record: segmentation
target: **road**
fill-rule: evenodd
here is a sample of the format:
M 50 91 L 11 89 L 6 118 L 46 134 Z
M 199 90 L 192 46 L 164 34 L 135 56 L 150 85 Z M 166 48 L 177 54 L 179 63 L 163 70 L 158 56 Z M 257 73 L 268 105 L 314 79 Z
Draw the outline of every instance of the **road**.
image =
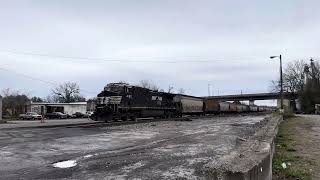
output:
M 83 118 L 81 119 L 49 119 L 44 121 L 42 124 L 40 120 L 21 120 L 9 121 L 5 124 L 0 124 L 0 129 L 4 129 L 21 128 L 21 127 L 24 128 L 41 127 L 52 126 L 63 125 L 82 124 L 88 124 L 96 122 L 87 118 Z
M 226 154 L 238 146 L 244 140 L 254 134 L 258 128 L 264 125 L 264 115 L 258 116 L 239 116 L 196 119 L 192 121 L 178 121 L 156 122 L 109 127 L 71 128 L 61 127 L 57 128 L 17 129 L 0 129 L 0 179 L 116 179 L 165 179 L 182 178 L 193 179 L 204 176 L 202 170 L 205 165 Z

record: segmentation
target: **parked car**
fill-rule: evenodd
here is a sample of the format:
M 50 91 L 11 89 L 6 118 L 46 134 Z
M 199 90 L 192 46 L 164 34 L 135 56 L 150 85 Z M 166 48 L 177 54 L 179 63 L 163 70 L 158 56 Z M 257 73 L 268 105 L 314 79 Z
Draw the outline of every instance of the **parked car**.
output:
M 76 118 L 83 118 L 87 115 L 80 112 L 77 112 L 73 114 Z
M 2 112 L 2 118 L 5 119 L 9 119 L 11 117 L 10 114 L 6 113 L 7 112 Z
M 72 114 L 73 115 L 67 114 L 67 118 L 76 118 L 76 116 Z
M 92 115 L 93 115 L 94 112 L 90 111 L 87 111 L 86 114 L 88 118 Z
M 44 116 L 47 118 L 52 119 L 64 119 L 68 118 L 68 115 L 60 112 L 54 112 L 52 113 L 48 113 Z
M 42 116 L 38 114 L 35 112 L 28 112 L 25 114 L 21 114 L 19 115 L 19 119 L 26 120 L 37 120 L 35 119 L 39 120 L 42 119 Z

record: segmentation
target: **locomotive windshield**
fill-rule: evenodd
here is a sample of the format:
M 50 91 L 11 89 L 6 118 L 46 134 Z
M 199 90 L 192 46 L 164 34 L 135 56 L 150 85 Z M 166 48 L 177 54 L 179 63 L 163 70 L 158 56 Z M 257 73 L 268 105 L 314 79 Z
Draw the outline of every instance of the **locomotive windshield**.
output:
M 105 87 L 105 91 L 116 92 L 120 93 L 123 92 L 124 92 L 126 84 L 124 83 L 111 83 L 113 84 L 109 84 Z

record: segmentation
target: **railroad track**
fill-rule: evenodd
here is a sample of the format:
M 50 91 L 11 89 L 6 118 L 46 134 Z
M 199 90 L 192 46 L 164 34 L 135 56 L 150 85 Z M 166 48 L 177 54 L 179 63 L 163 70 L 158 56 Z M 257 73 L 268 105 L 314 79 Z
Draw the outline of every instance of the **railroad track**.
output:
M 99 122 L 93 121 L 90 123 L 70 124 L 60 124 L 44 126 L 44 125 L 35 126 L 27 127 L 21 127 L 3 128 L 7 130 L 12 129 L 23 129 L 44 128 L 56 128 L 60 127 L 71 128 L 90 128 L 112 126 L 117 126 L 133 124 L 146 123 L 164 121 L 192 121 L 192 119 L 205 119 L 217 117 L 225 117 L 238 115 L 240 114 L 217 114 L 215 115 L 195 116 L 189 116 L 177 118 L 159 119 L 146 118 L 142 119 L 137 119 L 137 121 L 124 121 L 104 122 Z M 254 112 L 256 113 L 250 112 L 252 113 L 241 113 L 241 115 L 251 115 L 266 114 L 268 113 L 262 112 Z
M 96 122 L 88 124 L 83 124 L 67 125 L 64 127 L 71 128 L 79 128 L 79 127 L 83 128 L 98 127 L 115 126 L 128 125 L 133 124 L 146 123 L 164 121 L 192 121 L 192 119 L 204 119 L 216 117 L 226 117 L 230 116 L 231 117 L 239 114 L 217 114 L 219 115 L 215 115 L 195 116 L 190 116 L 175 118 L 159 119 L 155 119 L 149 118 L 139 119 L 136 121 L 124 121 L 104 122 Z M 268 113 L 262 112 L 256 112 L 254 113 L 252 112 L 248 113 L 241 113 L 241 115 L 245 115 L 243 116 L 250 115 L 257 115 L 266 114 Z
M 166 121 L 192 121 L 190 117 L 180 117 L 182 118 L 177 118 L 159 119 L 149 119 L 147 118 L 143 119 L 139 119 L 136 121 L 122 121 L 104 122 L 97 122 L 88 124 L 84 124 L 78 125 L 77 124 L 73 125 L 67 125 L 64 127 L 69 128 L 80 128 L 78 127 L 84 128 L 97 127 L 114 126 L 128 125 L 132 124 L 147 123 L 153 122 Z

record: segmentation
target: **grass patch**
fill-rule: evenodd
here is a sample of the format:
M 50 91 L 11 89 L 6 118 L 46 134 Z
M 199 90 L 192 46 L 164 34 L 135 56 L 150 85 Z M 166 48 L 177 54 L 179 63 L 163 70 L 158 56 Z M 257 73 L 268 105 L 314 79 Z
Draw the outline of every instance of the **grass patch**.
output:
M 283 115 L 284 119 L 292 118 L 296 116 L 295 115 L 293 111 L 294 110 L 289 109 L 287 110 L 285 110 Z
M 294 168 L 289 165 L 291 163 L 296 163 L 301 157 L 294 156 L 290 156 L 290 157 L 278 155 L 279 156 L 274 157 L 272 165 L 273 167 L 273 174 L 279 179 L 283 179 L 292 178 L 306 180 L 312 179 L 310 173 L 306 170 Z M 287 168 L 284 169 L 282 165 L 284 163 L 285 163 L 287 167 Z
M 308 168 L 301 165 L 308 163 L 303 157 L 299 155 L 295 147 L 296 143 L 296 137 L 294 125 L 296 124 L 289 122 L 295 118 L 290 118 L 280 123 L 278 133 L 276 139 L 276 151 L 273 158 L 272 167 L 274 179 L 298 179 L 307 180 L 311 179 L 311 174 Z M 282 167 L 285 162 L 286 168 Z

